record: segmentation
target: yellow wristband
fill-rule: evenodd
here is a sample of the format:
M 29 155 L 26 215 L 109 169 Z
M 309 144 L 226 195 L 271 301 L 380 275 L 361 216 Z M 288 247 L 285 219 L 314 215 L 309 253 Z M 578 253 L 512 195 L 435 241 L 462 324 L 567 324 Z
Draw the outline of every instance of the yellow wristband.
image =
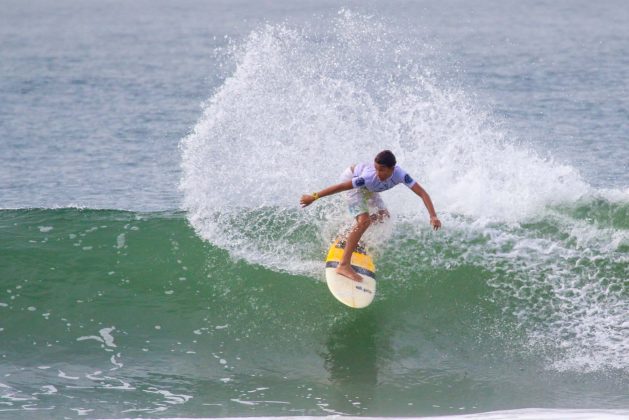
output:
M 317 192 L 313 192 L 315 193 L 312 193 L 312 195 L 314 198 L 314 200 L 318 200 L 320 197 L 318 193 Z

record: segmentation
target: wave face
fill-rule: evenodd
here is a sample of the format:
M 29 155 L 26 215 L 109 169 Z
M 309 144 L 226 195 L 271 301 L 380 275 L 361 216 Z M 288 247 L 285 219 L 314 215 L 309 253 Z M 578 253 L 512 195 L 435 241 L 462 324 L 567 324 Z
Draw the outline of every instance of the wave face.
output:
M 627 228 L 629 205 L 595 202 L 558 213 L 557 217 L 519 226 L 494 224 L 477 229 L 447 228 L 438 236 L 410 222 L 396 221 L 391 240 L 379 249 L 379 291 L 374 304 L 363 310 L 351 310 L 338 303 L 319 280 L 323 262 L 309 275 L 296 275 L 231 257 L 228 252 L 199 238 L 182 213 L 137 213 L 89 209 L 25 210 L 0 210 L 0 241 L 3 245 L 0 266 L 0 349 L 4 362 L 0 367 L 0 412 L 17 418 L 79 416 L 82 412 L 94 417 L 192 416 L 259 416 L 348 414 L 378 416 L 444 415 L 539 406 L 618 409 L 627 407 L 626 300 L 627 244 L 602 251 L 603 234 L 590 225 L 605 225 L 609 235 Z M 311 216 L 309 228 L 302 233 L 304 242 L 317 243 L 322 222 Z M 591 234 L 586 242 L 582 233 L 566 234 L 567 218 L 575 230 L 579 219 Z M 260 215 L 269 220 L 286 213 L 266 208 Z M 279 224 L 274 230 L 280 237 L 288 227 Z M 322 261 L 326 247 L 317 249 Z

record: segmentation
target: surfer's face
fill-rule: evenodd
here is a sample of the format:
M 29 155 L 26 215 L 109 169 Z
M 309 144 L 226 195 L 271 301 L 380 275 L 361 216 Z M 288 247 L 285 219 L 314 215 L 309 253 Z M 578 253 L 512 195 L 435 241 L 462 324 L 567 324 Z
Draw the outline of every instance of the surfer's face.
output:
M 377 163 L 375 163 L 376 174 L 381 181 L 384 181 L 392 176 L 394 169 L 395 168 L 390 168 L 385 165 Z

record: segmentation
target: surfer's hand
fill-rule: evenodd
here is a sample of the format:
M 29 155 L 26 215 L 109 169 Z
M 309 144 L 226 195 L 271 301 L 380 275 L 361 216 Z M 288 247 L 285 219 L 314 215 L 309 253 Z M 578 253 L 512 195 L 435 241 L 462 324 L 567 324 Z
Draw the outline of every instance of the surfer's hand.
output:
M 311 203 L 315 201 L 315 197 L 311 195 L 302 195 L 300 200 L 300 204 L 302 208 L 307 206 L 311 204 Z
M 430 223 L 434 230 L 439 230 L 437 229 L 441 228 L 441 222 L 438 217 L 434 216 L 433 215 L 430 219 Z

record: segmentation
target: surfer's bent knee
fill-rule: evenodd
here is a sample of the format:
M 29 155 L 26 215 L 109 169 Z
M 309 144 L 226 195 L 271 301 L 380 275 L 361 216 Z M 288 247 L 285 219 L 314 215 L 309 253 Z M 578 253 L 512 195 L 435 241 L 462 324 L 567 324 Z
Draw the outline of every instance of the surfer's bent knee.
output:
M 368 213 L 362 213 L 356 217 L 356 227 L 359 228 L 366 229 L 370 226 L 371 222 L 371 220 Z

